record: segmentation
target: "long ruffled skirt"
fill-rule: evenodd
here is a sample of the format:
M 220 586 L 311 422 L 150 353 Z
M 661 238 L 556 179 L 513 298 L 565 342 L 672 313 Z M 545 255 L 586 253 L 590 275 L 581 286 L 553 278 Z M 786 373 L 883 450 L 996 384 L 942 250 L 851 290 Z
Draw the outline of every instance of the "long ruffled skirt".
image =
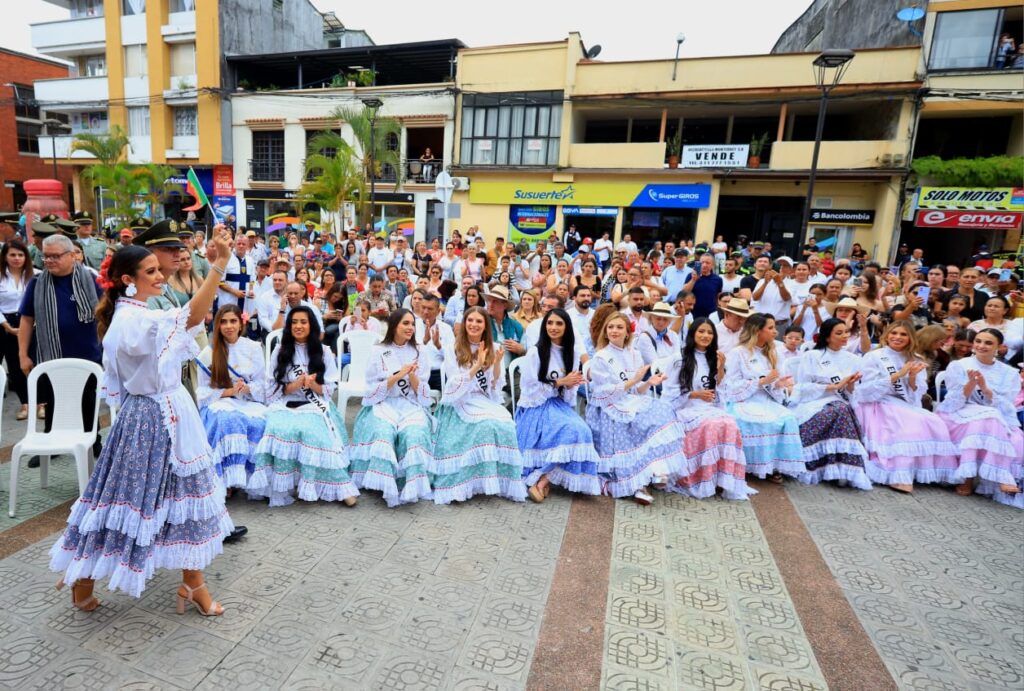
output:
M 455 409 L 448 405 L 440 405 L 436 417 L 438 422 L 433 458 L 429 465 L 434 502 L 440 504 L 466 500 L 477 494 L 496 495 L 523 502 L 526 497 L 526 486 L 522 478 L 523 462 L 517 443 L 515 426 L 511 418 L 506 422 L 486 417 L 474 422 L 467 422 L 461 419 Z
M 865 469 L 867 453 L 860 437 L 860 432 L 854 411 L 848 403 L 834 400 L 826 405 L 799 426 L 806 469 L 798 478 L 802 484 L 817 484 L 822 481 L 846 481 L 857 489 L 870 490 L 872 486 Z
M 742 436 L 747 472 L 763 479 L 776 472 L 798 478 L 806 469 L 804 461 L 798 421 L 792 413 L 780 404 L 759 400 L 728 403 L 726 409 L 735 419 Z
M 939 417 L 947 426 L 951 440 L 958 448 L 960 453 L 957 480 L 964 480 L 975 477 L 996 484 L 1016 484 L 1024 473 L 1024 432 L 1019 428 L 1010 428 L 994 409 L 971 404 L 952 414 L 939 413 Z
M 684 434 L 683 427 L 676 419 L 673 411 L 667 403 L 657 399 L 651 399 L 650 405 L 628 422 L 616 420 L 601 407 L 588 406 L 585 419 L 593 432 L 594 445 L 599 457 L 599 469 L 605 478 L 605 493 L 617 498 L 629 496 L 661 479 L 671 483 L 681 476 L 688 476 L 695 470 L 695 464 L 689 462 L 685 456 L 680 442 Z
M 592 431 L 569 404 L 556 396 L 535 407 L 518 408 L 516 412 L 516 432 L 519 448 L 522 453 L 527 486 L 533 486 L 546 474 L 550 483 L 564 488 L 569 491 L 592 495 L 601 495 L 601 480 L 598 474 L 598 456 L 594 447 Z
M 249 415 L 237 410 L 219 410 L 207 407 L 200 410 L 200 416 L 207 434 L 207 438 L 217 460 L 217 472 L 226 487 L 245 488 L 253 469 L 251 460 L 264 431 L 266 422 L 265 417 Z
M 364 406 L 358 415 L 354 427 L 350 472 L 353 481 L 358 488 L 380 491 L 389 507 L 431 498 L 432 494 L 427 468 L 432 458 L 431 423 L 425 412 L 404 417 L 396 427 L 375 412 L 372 406 Z
M 254 469 L 247 487 L 249 495 L 255 497 L 268 497 L 270 507 L 289 505 L 293 502 L 293 492 L 304 501 L 339 501 L 359 494 L 347 471 L 349 463 L 346 448 L 346 429 L 333 403 L 328 403 L 329 414 L 339 438 L 332 434 L 320 412 L 311 403 L 294 409 L 279 405 L 272 408 L 267 416 L 265 431 L 253 458 Z
M 887 485 L 922 483 L 958 483 L 958 452 L 943 421 L 936 414 L 907 406 L 877 402 L 859 404 L 855 409 L 868 455 L 865 466 L 869 479 L 875 483 Z
M 224 506 L 224 489 L 215 472 L 212 451 L 180 471 L 188 475 L 178 475 L 170 465 L 171 440 L 163 424 L 163 415 L 159 403 L 145 396 L 127 396 L 83 494 L 72 507 L 65 532 L 50 551 L 52 571 L 64 571 L 64 581 L 69 584 L 81 578 L 109 578 L 108 587 L 138 598 L 157 568 L 202 570 L 222 551 L 222 541 L 234 528 Z
M 741 433 L 735 420 L 723 410 L 708 407 L 697 412 L 682 408 L 676 410 L 676 416 L 684 428 L 685 434 L 682 440 L 683 453 L 696 468 L 691 474 L 680 478 L 668 488 L 673 491 L 696 498 L 705 498 L 715 495 L 717 489 L 721 489 L 724 497 L 731 500 L 744 500 L 757 492 L 746 485 L 746 462 Z

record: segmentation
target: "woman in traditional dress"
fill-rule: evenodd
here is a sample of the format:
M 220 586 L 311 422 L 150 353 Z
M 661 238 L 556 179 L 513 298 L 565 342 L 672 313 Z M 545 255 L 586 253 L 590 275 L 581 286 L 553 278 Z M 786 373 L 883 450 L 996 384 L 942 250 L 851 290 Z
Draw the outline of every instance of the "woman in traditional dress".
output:
M 726 404 L 726 409 L 736 420 L 742 435 L 747 471 L 762 479 L 771 476 L 774 482 L 780 482 L 783 474 L 798 478 L 806 470 L 797 419 L 786 406 L 793 389 L 792 377 L 782 374 L 783 366 L 775 338 L 777 333 L 774 318 L 770 315 L 758 313 L 750 316 L 745 323 L 737 346 L 728 353 L 720 392 Z
M 366 371 L 367 393 L 363 398 L 363 406 L 355 422 L 351 455 L 351 474 L 356 487 L 381 491 L 389 507 L 432 497 L 427 468 L 432 456 L 432 430 L 429 409 L 432 403 L 429 390 L 430 358 L 422 355 L 415 338 L 415 317 L 410 310 L 398 309 L 389 316 L 383 343 L 373 346 Z
M 681 441 L 684 454 L 696 468 L 691 475 L 679 478 L 668 489 L 697 498 L 713 496 L 719 488 L 726 499 L 743 500 L 756 492 L 748 488 L 745 480 L 746 466 L 741 434 L 734 418 L 725 411 L 718 398 L 717 389 L 724 374 L 725 355 L 717 350 L 717 332 L 709 318 L 697 318 L 689 328 L 683 350 L 669 358 L 664 367 L 666 378 L 663 385 L 662 400 L 670 404 L 686 432 Z
M 524 501 L 527 494 L 522 475 L 523 461 L 517 443 L 515 423 L 504 405 L 504 386 L 503 349 L 493 343 L 488 313 L 482 307 L 467 307 L 453 344 L 444 348 L 445 387 L 438 410 L 434 452 L 429 468 L 435 504 L 466 500 L 477 494 L 499 495 L 516 501 Z
M 634 346 L 628 318 L 617 311 L 603 320 L 590 371 L 590 389 L 586 420 L 593 432 L 594 444 L 599 457 L 599 470 L 606 474 L 606 492 L 616 498 L 632 496 L 639 504 L 648 505 L 654 500 L 648 488 L 651 484 L 660 489 L 681 476 L 689 476 L 695 468 L 685 457 L 680 442 L 685 432 L 667 403 L 648 395 L 649 389 L 665 382 L 665 374 L 657 374 L 644 381 L 649 369 Z
M 979 493 L 993 496 L 999 502 L 1024 508 L 1024 501 L 1021 497 L 1021 482 L 1024 477 L 1024 433 L 1016 416 L 1015 403 L 1021 390 L 1021 377 L 1014 368 L 996 360 L 1004 336 L 998 328 L 983 328 L 975 336 L 972 356 L 951 363 L 946 371 L 946 396 L 937 407 L 938 416 L 948 425 L 951 439 L 960 449 L 959 477 L 965 481 L 958 489 L 958 493 L 970 494 L 974 477 L 980 477 Z
M 516 432 L 526 471 L 530 498 L 540 504 L 547 496 L 552 483 L 569 491 L 592 495 L 601 495 L 601 483 L 597 470 L 599 459 L 594 448 L 592 431 L 574 409 L 578 388 L 583 382 L 580 359 L 576 354 L 575 336 L 570 317 L 563 309 L 554 308 L 543 317 L 537 346 L 527 352 L 521 371 L 521 389 L 516 412 Z
M 224 505 L 224 488 L 215 475 L 215 457 L 192 399 L 181 383 L 182 365 L 198 353 L 193 335 L 203 324 L 230 254 L 230 234 L 220 225 L 211 244 L 211 271 L 191 301 L 181 308 L 164 311 L 147 309 L 146 299 L 162 294 L 164 280 L 156 257 L 141 246 L 127 245 L 104 263 L 105 292 L 96 310 L 98 332 L 103 339 L 103 390 L 109 404 L 121 408 L 84 492 L 73 506 L 65 532 L 50 551 L 52 570 L 65 572 L 57 587 L 71 583 L 72 605 L 89 612 L 101 604 L 93 595 L 94 579 L 109 577 L 108 589 L 139 597 L 157 568 L 182 569 L 182 583 L 177 592 L 177 612 L 183 613 L 186 602 L 192 602 L 200 614 L 217 616 L 224 612 L 207 591 L 202 572 L 222 550 L 222 542 L 234 528 Z
M 795 385 L 793 411 L 800 425 L 800 433 L 806 469 L 798 478 L 802 484 L 812 484 L 835 480 L 862 490 L 871 490 L 871 483 L 865 471 L 866 454 L 855 413 L 850 403 L 857 383 L 861 379 L 862 358 L 847 351 L 849 328 L 843 320 L 833 317 L 822 323 L 814 349 L 793 360 L 793 374 Z
M 866 470 L 871 482 L 887 485 L 901 492 L 911 492 L 915 483 L 953 483 L 959 481 L 957 448 L 951 441 L 947 427 L 939 417 L 921 407 L 922 398 L 927 391 L 927 364 L 916 355 L 917 347 L 914 327 L 908 321 L 893 321 L 880 338 L 880 346 L 862 357 L 862 378 L 856 389 L 854 401 L 868 456 Z
M 246 489 L 250 496 L 269 497 L 271 507 L 291 504 L 293 489 L 300 500 L 342 501 L 349 506 L 355 505 L 358 491 L 348 475 L 347 437 L 344 423 L 331 399 L 339 378 L 335 358 L 322 346 L 317 318 L 309 307 L 299 306 L 289 311 L 283 331 L 282 339 L 271 355 L 272 370 L 266 384 L 267 403 L 272 405 L 267 415 L 265 431 L 253 458 L 254 469 Z
M 246 487 L 252 467 L 251 458 L 264 432 L 267 409 L 264 403 L 265 369 L 263 350 L 257 342 L 241 336 L 243 325 L 241 310 L 235 305 L 228 304 L 219 309 L 214 319 L 212 345 L 203 350 L 197 359 L 198 375 L 197 401 L 207 437 L 217 459 L 217 470 L 227 488 Z

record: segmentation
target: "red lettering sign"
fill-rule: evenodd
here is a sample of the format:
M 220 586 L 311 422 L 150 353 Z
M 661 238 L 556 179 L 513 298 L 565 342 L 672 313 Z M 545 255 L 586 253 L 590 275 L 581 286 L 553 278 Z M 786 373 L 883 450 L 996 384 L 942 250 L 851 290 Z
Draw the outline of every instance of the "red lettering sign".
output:
M 1020 227 L 1024 216 L 1023 212 L 991 211 L 919 210 L 915 217 L 915 225 L 919 227 L 938 228 L 973 229 L 1015 229 Z
M 229 165 L 218 165 L 213 167 L 213 196 L 235 196 L 235 191 L 233 180 L 233 167 Z

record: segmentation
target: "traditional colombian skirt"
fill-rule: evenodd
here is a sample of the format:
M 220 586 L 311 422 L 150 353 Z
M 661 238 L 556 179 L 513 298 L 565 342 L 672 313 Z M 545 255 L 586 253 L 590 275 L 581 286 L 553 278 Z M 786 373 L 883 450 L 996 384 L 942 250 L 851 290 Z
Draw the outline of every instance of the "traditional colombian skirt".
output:
M 516 412 L 516 432 L 519 448 L 522 453 L 527 486 L 534 486 L 544 474 L 550 482 L 571 492 L 593 495 L 601 495 L 601 481 L 598 474 L 599 457 L 594 447 L 592 431 L 571 406 L 562 398 L 554 397 L 535 407 L 518 408 Z

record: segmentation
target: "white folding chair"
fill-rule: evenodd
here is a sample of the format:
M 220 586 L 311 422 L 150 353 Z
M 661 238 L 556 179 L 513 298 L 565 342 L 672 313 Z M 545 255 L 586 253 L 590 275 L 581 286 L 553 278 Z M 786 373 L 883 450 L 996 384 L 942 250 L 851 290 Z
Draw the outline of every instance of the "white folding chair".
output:
M 941 403 L 943 396 L 943 389 L 946 377 L 946 372 L 939 372 L 936 376 L 934 382 L 936 395 L 934 401 L 936 404 Z
M 15 517 L 18 474 L 21 456 L 40 456 L 41 488 L 47 488 L 49 459 L 52 455 L 71 454 L 75 458 L 80 494 L 85 492 L 91 470 L 92 448 L 97 435 L 99 404 L 99 385 L 103 372 L 101 366 L 88 360 L 68 358 L 42 363 L 33 368 L 28 377 L 29 411 L 38 410 L 38 379 L 47 374 L 54 392 L 53 414 L 50 432 L 37 431 L 37 416 L 29 414 L 26 436 L 13 448 L 10 465 L 9 516 Z M 96 401 L 91 422 L 87 429 L 83 429 L 81 403 L 90 374 L 96 377 L 95 389 Z
M 277 329 L 269 333 L 266 338 L 264 355 L 265 359 L 265 369 L 267 376 L 272 376 L 272 370 L 271 357 L 274 349 L 280 342 L 283 335 L 283 329 Z
M 345 369 L 348 373 L 347 379 L 343 376 L 337 387 L 337 405 L 339 413 L 344 419 L 348 399 L 352 397 L 363 397 L 366 393 L 366 371 L 372 346 L 382 340 L 380 335 L 375 331 L 361 331 L 341 332 L 338 339 L 338 363 L 339 373 L 342 373 L 341 358 L 345 343 L 349 345 L 350 360 Z
M 517 406 L 517 395 L 516 376 L 520 371 L 526 359 L 525 355 L 514 359 L 508 364 L 507 375 L 509 383 L 512 403 L 512 412 L 514 418 Z

